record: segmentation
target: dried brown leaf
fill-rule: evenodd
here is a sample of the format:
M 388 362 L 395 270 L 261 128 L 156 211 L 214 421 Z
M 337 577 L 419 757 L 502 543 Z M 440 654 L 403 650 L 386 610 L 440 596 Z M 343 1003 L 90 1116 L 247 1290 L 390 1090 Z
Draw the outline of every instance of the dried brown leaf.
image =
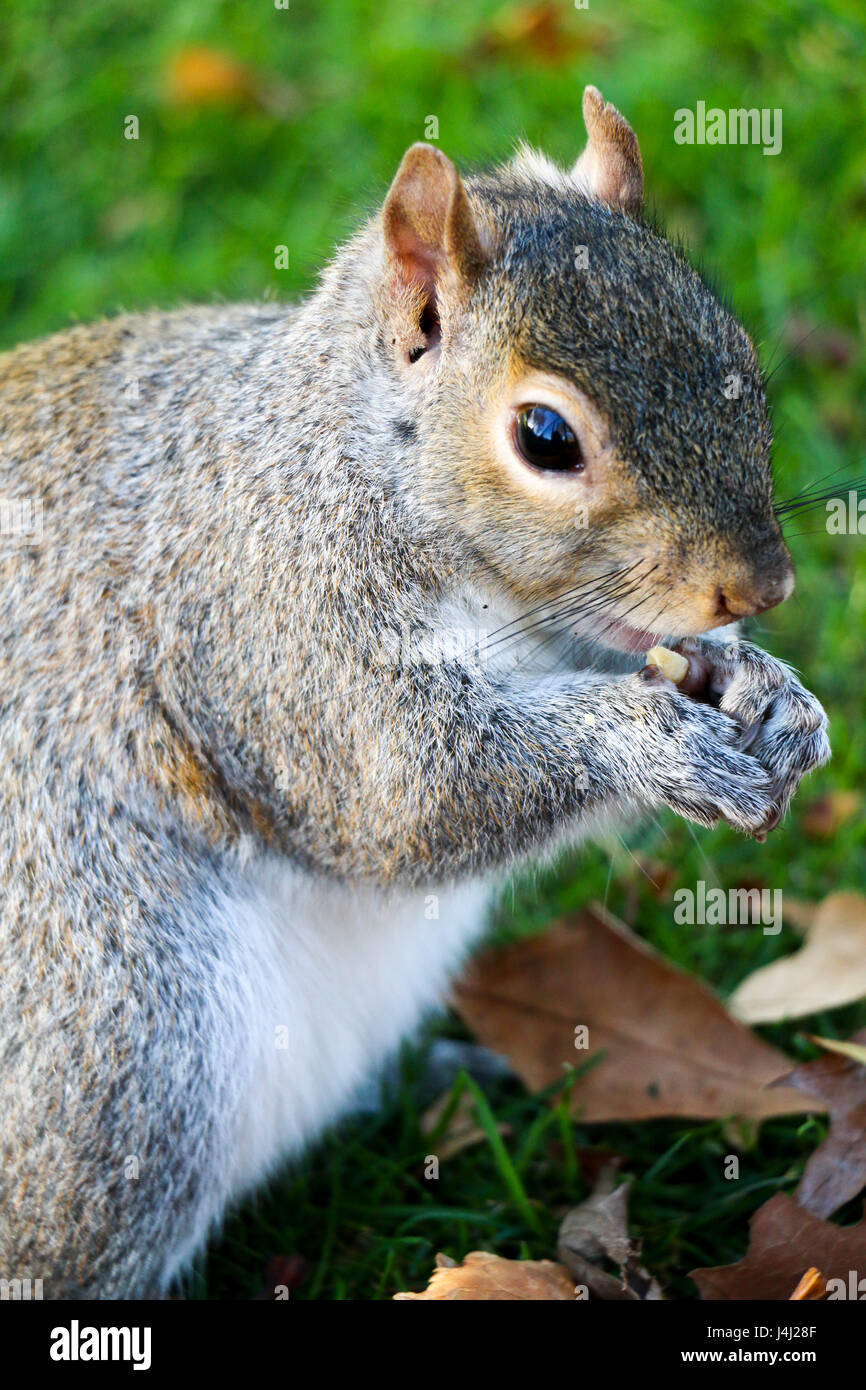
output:
M 629 1236 L 627 1218 L 630 1183 L 624 1183 L 614 1187 L 618 1162 L 603 1170 L 590 1197 L 567 1213 L 560 1226 L 557 1254 L 577 1282 L 598 1298 L 611 1301 L 659 1300 L 663 1297 L 659 1285 L 640 1265 L 641 1242 Z M 602 1268 L 604 1259 L 612 1261 L 620 1269 L 620 1278 L 615 1277 Z
M 693 1270 L 690 1276 L 699 1287 L 702 1300 L 789 1300 L 806 1269 L 818 1267 L 825 1282 L 839 1278 L 848 1286 L 850 1271 L 862 1271 L 866 1265 L 866 1216 L 856 1226 L 841 1227 L 819 1219 L 799 1206 L 789 1195 L 779 1193 L 757 1210 L 750 1223 L 750 1241 L 748 1253 L 742 1260 L 727 1266 Z
M 395 1300 L 458 1301 L 515 1301 L 560 1300 L 575 1301 L 574 1282 L 565 1267 L 550 1261 L 529 1261 L 509 1260 L 492 1253 L 476 1251 L 468 1254 L 461 1265 L 457 1265 L 446 1256 L 437 1255 L 437 1267 L 431 1277 L 427 1289 L 419 1293 L 404 1292 L 394 1295 Z
M 752 973 L 738 987 L 730 999 L 730 1007 L 735 1016 L 747 1023 L 773 1022 L 798 1017 L 853 1002 L 866 996 L 866 898 L 858 892 L 835 892 L 822 901 L 816 911 L 804 945 L 796 952 Z
M 766 1087 L 791 1066 L 789 1060 L 734 1020 L 705 985 L 669 964 L 623 925 L 599 908 L 592 908 L 508 949 L 490 951 L 477 958 L 456 988 L 456 1007 L 477 1040 L 506 1055 L 529 1089 L 541 1089 L 559 1080 L 567 1068 L 605 1054 L 576 1081 L 573 1097 L 576 1110 L 585 1121 L 634 1120 L 665 1116 L 720 1117 L 739 1115 L 756 1119 L 817 1108 L 794 1091 Z M 575 1027 L 588 1027 L 588 1049 L 575 1049 Z
M 862 1060 L 844 1055 L 828 1055 L 797 1067 L 777 1083 L 794 1087 L 823 1100 L 830 1115 L 830 1130 L 828 1136 L 810 1156 L 796 1192 L 798 1203 L 820 1218 L 830 1216 L 866 1187 L 866 1050 L 866 1029 L 856 1034 L 849 1045 L 861 1048 Z

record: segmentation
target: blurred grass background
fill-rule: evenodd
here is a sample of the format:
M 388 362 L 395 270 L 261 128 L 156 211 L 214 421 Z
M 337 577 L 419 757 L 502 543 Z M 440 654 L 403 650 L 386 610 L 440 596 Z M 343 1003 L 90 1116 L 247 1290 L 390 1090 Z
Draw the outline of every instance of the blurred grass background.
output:
M 43 0 L 15 0 L 0 14 L 0 347 L 122 309 L 249 296 L 288 299 L 305 293 L 331 249 L 381 197 L 405 147 L 439 122 L 438 144 L 463 167 L 505 158 L 519 136 L 570 163 L 581 149 L 580 90 L 591 80 L 628 115 L 641 141 L 650 205 L 724 286 L 771 367 L 780 498 L 831 473 L 842 479 L 864 472 L 866 165 L 866 29 L 860 0 L 786 3 L 592 0 L 585 11 L 567 3 L 431 0 L 291 0 L 290 6 L 182 0 L 163 11 L 105 0 L 60 7 Z M 735 1259 L 745 1248 L 748 1216 L 773 1190 L 791 1189 L 825 1125 L 821 1119 L 774 1121 L 746 1146 L 739 1183 L 724 1182 L 721 1157 L 732 1143 L 722 1125 L 571 1126 L 550 1103 L 505 1084 L 490 1093 L 497 1117 L 510 1123 L 515 1162 L 542 1215 L 541 1236 L 510 1205 L 493 1150 L 484 1144 L 444 1165 L 439 1183 L 425 1182 L 416 1084 L 424 1065 L 424 1046 L 405 1050 L 401 1083 L 377 1116 L 350 1120 L 231 1222 L 187 1286 L 192 1297 L 250 1297 L 274 1254 L 301 1252 L 310 1270 L 294 1297 L 371 1299 L 423 1285 L 437 1248 L 458 1258 L 475 1247 L 544 1257 L 552 1252 L 557 1211 L 586 1193 L 575 1144 L 607 1145 L 624 1154 L 634 1180 L 633 1227 L 645 1240 L 647 1264 L 675 1294 L 693 1297 L 688 1268 Z M 865 538 L 829 535 L 820 509 L 795 517 L 788 529 L 800 579 L 794 599 L 754 627 L 756 638 L 801 668 L 831 713 L 834 760 L 803 792 L 786 824 L 761 846 L 721 830 L 707 835 L 671 818 L 620 843 L 591 848 L 514 884 L 497 917 L 501 937 L 534 930 L 592 897 L 602 898 L 671 958 L 726 992 L 754 967 L 797 947 L 795 932 L 768 937 L 750 928 L 674 927 L 670 899 L 678 883 L 756 884 L 815 899 L 840 886 L 866 887 L 866 824 L 860 810 L 821 831 L 814 799 L 863 786 Z M 774 158 L 758 147 L 675 145 L 673 112 L 700 100 L 709 106 L 782 108 L 783 148 Z M 842 1036 L 866 1022 L 866 1007 L 763 1031 L 797 1058 L 812 1055 L 802 1029 Z M 668 864 L 674 879 L 660 900 L 634 860 Z M 275 270 L 274 247 L 289 246 L 290 268 Z M 139 139 L 123 138 L 128 116 L 138 117 Z M 437 1026 L 460 1037 L 458 1023 Z

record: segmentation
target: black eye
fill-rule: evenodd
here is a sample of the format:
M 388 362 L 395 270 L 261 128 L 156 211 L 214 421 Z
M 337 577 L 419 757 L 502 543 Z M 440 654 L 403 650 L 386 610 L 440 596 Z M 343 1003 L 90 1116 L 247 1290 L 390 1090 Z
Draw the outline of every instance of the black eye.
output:
M 516 447 L 526 462 L 540 469 L 555 471 L 579 471 L 584 467 L 580 446 L 574 433 L 566 421 L 555 411 L 545 406 L 536 405 L 523 408 L 515 416 L 514 435 Z

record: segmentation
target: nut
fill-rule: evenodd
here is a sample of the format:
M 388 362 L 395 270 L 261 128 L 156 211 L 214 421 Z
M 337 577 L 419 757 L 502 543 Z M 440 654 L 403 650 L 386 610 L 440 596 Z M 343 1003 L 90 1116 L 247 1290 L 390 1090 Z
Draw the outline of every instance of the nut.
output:
M 679 684 L 687 674 L 689 669 L 688 659 L 679 653 L 673 651 L 662 646 L 656 646 L 649 650 L 646 657 L 647 665 L 654 666 L 660 670 L 664 676 L 675 684 Z

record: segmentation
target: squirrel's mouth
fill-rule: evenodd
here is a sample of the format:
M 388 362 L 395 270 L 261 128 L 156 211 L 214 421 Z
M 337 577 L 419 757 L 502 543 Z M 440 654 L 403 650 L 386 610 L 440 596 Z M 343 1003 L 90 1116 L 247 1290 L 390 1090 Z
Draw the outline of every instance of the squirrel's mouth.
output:
M 599 644 L 624 653 L 633 654 L 645 652 L 653 647 L 662 643 L 664 633 L 635 628 L 617 619 L 601 619 L 593 624 L 589 636 Z

